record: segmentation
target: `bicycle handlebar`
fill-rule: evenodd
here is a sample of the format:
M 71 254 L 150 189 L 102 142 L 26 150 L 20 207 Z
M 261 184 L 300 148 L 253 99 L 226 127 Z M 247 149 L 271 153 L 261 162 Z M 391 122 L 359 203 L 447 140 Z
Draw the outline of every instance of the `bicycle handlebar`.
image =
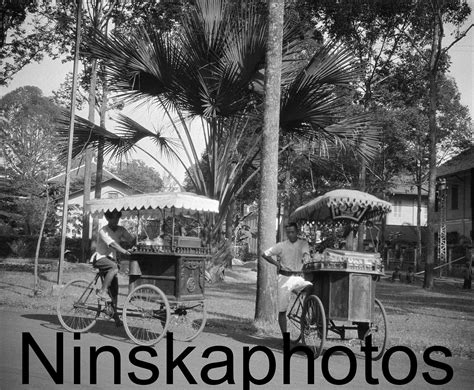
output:
M 303 276 L 303 271 L 289 271 L 280 269 L 278 273 L 285 276 Z

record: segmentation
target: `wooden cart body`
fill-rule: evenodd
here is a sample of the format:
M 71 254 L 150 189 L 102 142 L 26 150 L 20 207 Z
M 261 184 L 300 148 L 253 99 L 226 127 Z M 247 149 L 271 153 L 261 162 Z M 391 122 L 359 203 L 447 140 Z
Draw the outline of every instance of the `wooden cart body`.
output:
M 328 319 L 340 321 L 365 322 L 371 322 L 375 297 L 375 281 L 383 272 L 380 256 L 375 253 L 365 253 L 349 251 L 326 249 L 321 258 L 316 261 L 306 264 L 303 269 L 306 279 L 313 283 L 313 293 L 321 299 Z
M 129 281 L 129 287 L 130 291 L 137 286 L 144 284 L 151 284 L 160 288 L 166 295 L 170 303 L 188 301 L 200 301 L 205 299 L 205 265 L 209 255 L 205 254 L 189 253 L 153 253 L 136 251 L 132 253 L 130 260 Z M 176 249 L 181 252 L 180 248 Z

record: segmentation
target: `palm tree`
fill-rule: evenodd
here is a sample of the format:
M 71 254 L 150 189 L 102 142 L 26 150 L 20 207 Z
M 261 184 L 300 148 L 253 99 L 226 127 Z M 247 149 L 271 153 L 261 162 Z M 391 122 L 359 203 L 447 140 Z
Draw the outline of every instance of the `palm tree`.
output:
M 99 32 L 88 43 L 90 54 L 101 59 L 107 67 L 108 86 L 127 101 L 152 102 L 165 111 L 170 119 L 185 155 L 181 157 L 175 148 L 172 154 L 179 159 L 187 171 L 197 192 L 219 199 L 221 203 L 221 223 L 229 204 L 242 187 L 240 179 L 248 166 L 259 153 L 261 133 L 258 128 L 248 132 L 245 124 L 249 116 L 260 116 L 262 109 L 262 84 L 265 60 L 267 21 L 257 10 L 257 2 L 250 2 L 240 5 L 218 0 L 197 0 L 196 6 L 183 15 L 180 26 L 170 33 L 148 32 L 141 28 L 128 36 L 114 35 L 105 36 Z M 360 73 L 350 52 L 341 46 L 331 42 L 321 48 L 309 59 L 301 58 L 299 35 L 286 25 L 283 41 L 282 93 L 280 127 L 282 132 L 307 139 L 322 139 L 328 142 L 353 146 L 367 159 L 376 153 L 376 130 L 365 115 L 341 120 L 340 97 L 334 93 L 337 87 L 350 85 Z M 122 114 L 119 119 L 121 132 L 118 136 L 123 141 L 110 143 L 108 151 L 118 156 L 132 150 L 140 139 L 157 135 Z M 202 121 L 211 180 L 205 179 L 188 121 L 195 118 Z M 237 143 L 244 137 L 250 137 L 252 146 L 243 157 L 237 150 Z M 82 120 L 82 124 L 94 132 L 100 128 Z M 107 137 L 103 127 L 96 136 Z M 90 142 L 94 142 L 94 136 L 89 136 Z
M 105 142 L 105 154 L 121 157 L 134 150 L 141 139 L 151 137 L 160 146 L 160 151 L 179 160 L 186 171 L 197 193 L 220 200 L 220 212 L 213 229 L 213 238 L 218 239 L 221 226 L 235 198 L 259 171 L 262 133 L 261 128 L 247 124 L 254 118 L 261 118 L 263 110 L 263 84 L 268 22 L 259 12 L 256 0 L 240 4 L 218 0 L 197 0 L 196 5 L 183 15 L 180 26 L 170 33 L 161 33 L 140 28 L 126 36 L 115 34 L 104 35 L 98 32 L 87 43 L 92 56 L 100 59 L 107 68 L 107 82 L 111 92 L 123 97 L 125 102 L 153 103 L 166 113 L 177 139 L 164 138 L 161 131 L 150 131 L 126 116 L 119 115 L 119 133 L 114 134 L 83 119 L 76 120 L 75 153 L 91 143 Z M 377 130 L 366 115 L 345 118 L 339 89 L 350 87 L 352 82 L 359 77 L 359 70 L 350 51 L 337 43 L 329 42 L 309 57 L 301 54 L 299 32 L 285 25 L 283 37 L 281 83 L 280 130 L 286 137 L 350 147 L 367 160 L 377 153 Z M 202 160 L 195 145 L 196 134 L 191 134 L 190 120 L 199 120 L 203 131 L 206 159 Z M 230 251 L 221 247 L 214 258 L 214 264 L 221 264 L 231 260 Z M 238 148 L 243 140 L 248 146 L 244 152 Z M 162 161 L 156 157 L 157 162 L 164 168 Z

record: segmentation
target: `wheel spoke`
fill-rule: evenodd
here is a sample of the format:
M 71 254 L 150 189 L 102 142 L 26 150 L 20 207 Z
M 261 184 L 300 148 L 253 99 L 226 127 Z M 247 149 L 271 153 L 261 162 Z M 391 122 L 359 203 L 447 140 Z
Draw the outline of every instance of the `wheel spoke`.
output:
M 298 294 L 292 294 L 292 298 L 290 302 L 289 309 L 287 316 L 287 330 L 290 336 L 290 340 L 293 342 L 298 342 L 301 338 L 301 327 L 300 323 L 302 315 L 303 309 L 303 302 L 305 294 L 302 291 Z
M 388 330 L 385 310 L 383 306 L 379 300 L 375 298 L 374 307 L 374 311 L 372 314 L 373 319 L 365 336 L 364 335 L 364 339 L 370 334 L 372 337 L 372 346 L 378 347 L 378 350 L 372 358 L 374 360 L 379 360 L 383 355 L 386 347 L 387 341 Z
M 312 295 L 305 298 L 301 323 L 302 336 L 304 344 L 311 348 L 313 351 L 315 359 L 321 354 L 326 336 L 326 319 L 323 306 L 321 302 L 317 296 Z
M 170 321 L 170 331 L 173 332 L 173 339 L 181 341 L 190 341 L 197 337 L 201 333 L 205 326 L 207 318 L 207 314 L 204 302 L 197 303 L 185 303 L 176 305 L 172 311 Z
M 100 313 L 98 303 L 94 293 L 95 285 L 88 280 L 77 279 L 66 284 L 62 290 L 58 299 L 57 308 L 57 312 L 58 318 L 62 326 L 69 331 L 74 332 L 85 332 L 95 325 L 97 318 Z
M 161 290 L 155 286 L 151 285 L 141 285 L 134 289 L 127 298 L 123 311 L 123 316 L 124 326 L 127 333 L 131 340 L 140 345 L 154 345 L 164 336 L 169 324 L 170 312 L 168 300 Z

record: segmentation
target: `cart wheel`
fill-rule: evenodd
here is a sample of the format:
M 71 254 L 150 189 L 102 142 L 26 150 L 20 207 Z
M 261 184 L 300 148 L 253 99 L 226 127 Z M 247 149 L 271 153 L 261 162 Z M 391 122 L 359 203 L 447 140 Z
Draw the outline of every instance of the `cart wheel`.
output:
M 158 287 L 148 284 L 137 286 L 127 297 L 123 310 L 123 322 L 125 330 L 129 338 L 137 344 L 141 345 L 150 346 L 155 344 L 160 341 L 165 334 L 169 325 L 170 315 L 170 308 L 168 300 L 164 293 Z
M 197 337 L 201 333 L 205 326 L 207 318 L 207 314 L 204 302 L 194 303 L 190 302 L 185 304 L 178 304 L 171 310 L 171 314 L 169 331 L 173 333 L 173 339 L 180 341 L 190 341 Z
M 372 346 L 378 347 L 378 352 L 371 358 L 374 360 L 378 360 L 382 357 L 384 352 L 385 352 L 388 332 L 388 329 L 385 310 L 381 302 L 377 299 L 375 299 L 373 318 L 373 321 L 364 337 L 364 340 L 370 333 L 372 336 Z
M 62 289 L 59 296 L 57 304 L 57 314 L 59 321 L 64 328 L 71 332 L 84 332 L 92 328 L 95 324 L 100 313 L 100 308 L 95 293 L 95 284 L 83 279 L 76 279 L 67 283 Z
M 327 323 L 323 305 L 320 299 L 314 295 L 310 295 L 305 299 L 301 321 L 302 342 L 313 350 L 315 360 L 322 352 L 326 336 Z
M 292 293 L 289 308 L 290 308 L 287 314 L 287 332 L 289 333 L 291 342 L 296 343 L 301 339 L 301 321 L 303 309 L 303 301 L 305 296 L 305 292 L 301 292 L 297 294 Z

